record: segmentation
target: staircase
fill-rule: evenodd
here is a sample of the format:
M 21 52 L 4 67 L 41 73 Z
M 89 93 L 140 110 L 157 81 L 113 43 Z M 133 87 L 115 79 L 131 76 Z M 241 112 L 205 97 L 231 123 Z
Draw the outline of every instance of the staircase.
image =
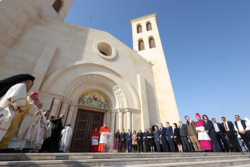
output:
M 2 153 L 0 156 L 0 167 L 4 166 L 5 167 L 9 166 L 22 167 L 67 167 L 106 166 L 141 167 L 168 167 L 173 166 L 177 167 L 182 166 L 188 167 L 199 166 L 207 166 L 212 167 L 223 166 L 223 167 L 227 166 L 250 167 L 250 153 L 185 153 L 7 153 Z

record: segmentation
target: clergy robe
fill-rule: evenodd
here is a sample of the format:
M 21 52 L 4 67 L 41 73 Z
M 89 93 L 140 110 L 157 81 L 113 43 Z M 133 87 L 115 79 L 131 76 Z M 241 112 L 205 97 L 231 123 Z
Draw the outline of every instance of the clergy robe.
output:
M 40 150 L 42 144 L 43 144 L 44 139 L 47 138 L 47 133 L 48 133 L 46 125 L 50 122 L 45 118 L 47 117 L 43 114 L 42 113 L 42 117 L 40 121 L 40 127 L 39 138 L 35 143 L 36 146 L 39 147 Z
M 61 136 L 61 132 L 63 128 L 62 124 L 62 120 L 60 117 L 54 120 L 51 120 L 51 122 L 55 125 L 51 136 L 49 147 L 49 151 L 52 152 L 57 152 L 59 151 L 59 147 Z
M 104 152 L 106 149 L 106 144 L 104 143 L 99 143 L 98 151 L 100 152 Z M 101 134 L 103 132 L 110 132 L 108 127 L 104 127 L 104 126 L 100 128 L 99 134 Z
M 27 99 L 26 101 L 26 105 L 24 110 L 20 112 L 18 111 L 16 114 L 16 115 L 12 121 L 7 132 L 5 134 L 0 144 L 0 148 L 8 148 L 8 146 L 14 134 L 14 133 L 18 131 L 18 126 L 19 122 L 23 117 L 28 110 L 30 109 L 30 106 Z
M 16 115 L 18 109 L 24 110 L 26 106 L 26 93 L 27 93 L 26 89 L 26 85 L 24 83 L 20 83 L 13 86 L 1 97 L 0 98 L 0 112 L 3 111 L 4 108 L 8 107 L 10 112 L 9 119 L 5 121 L 0 123 L 0 142 L 4 136 L 9 128 L 11 124 L 12 121 Z M 14 107 L 14 110 L 8 106 L 10 102 L 13 107 Z M 28 104 L 27 107 L 29 107 Z M 19 122 L 18 120 L 17 124 Z
M 30 109 L 24 116 L 20 124 L 19 129 L 17 134 L 17 138 L 19 139 L 23 139 L 28 140 L 31 134 L 32 124 L 35 119 L 36 115 L 37 114 L 39 109 L 36 106 L 33 102 L 31 98 L 30 100 L 28 96 L 28 100 L 30 105 Z
M 72 130 L 70 126 L 66 126 L 66 128 L 62 130 L 62 133 L 61 131 L 62 138 L 60 143 L 60 147 L 59 151 L 63 151 L 64 152 L 68 151 L 68 148 L 70 140 L 72 136 Z
M 29 149 L 34 149 L 35 147 L 35 143 L 38 139 L 39 140 L 40 129 L 40 125 L 41 121 L 40 121 L 42 117 L 41 112 L 43 111 L 39 110 L 37 114 L 32 122 L 33 122 L 32 125 L 29 139 L 27 139 L 25 143 L 24 148 Z
M 98 150 L 98 145 L 99 133 L 97 131 L 93 131 L 90 136 L 91 136 L 92 140 L 92 147 L 91 151 L 93 152 L 97 152 Z
M 42 111 L 40 110 L 39 112 L 35 117 L 32 124 L 31 133 L 29 138 L 28 141 L 35 141 L 39 140 L 39 136 L 41 127 L 41 120 L 43 117 L 41 113 Z
M 32 125 L 34 119 L 38 111 L 38 109 L 35 104 L 34 105 L 32 98 L 31 100 L 29 96 L 27 98 L 29 102 L 30 106 L 30 110 L 27 112 L 26 113 L 23 118 L 18 127 L 18 131 L 14 133 L 14 134 L 9 144 L 8 148 L 13 148 L 17 150 L 21 150 L 24 148 L 26 140 L 27 140 L 30 138 Z
M 198 132 L 198 139 L 200 142 L 200 146 L 201 150 L 213 150 L 213 146 L 210 138 L 206 132 L 205 129 L 205 121 L 203 120 L 199 120 L 195 125 L 196 131 L 200 130 L 202 132 Z
M 44 141 L 42 145 L 42 147 L 40 151 L 45 152 L 43 151 L 48 151 L 49 144 L 51 135 L 52 133 L 52 129 L 53 125 L 50 120 L 48 120 L 48 124 L 46 125 L 47 133 L 47 137 Z

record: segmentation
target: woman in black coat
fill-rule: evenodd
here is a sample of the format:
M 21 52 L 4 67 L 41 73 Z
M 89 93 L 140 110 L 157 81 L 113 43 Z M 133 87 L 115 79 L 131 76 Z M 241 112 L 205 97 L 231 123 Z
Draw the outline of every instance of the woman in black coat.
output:
M 151 128 L 147 129 L 149 130 L 149 133 L 147 137 L 149 142 L 149 145 L 151 149 L 151 152 L 154 152 L 154 135 Z
M 182 148 L 182 144 L 180 136 L 180 132 L 179 128 L 178 128 L 176 123 L 173 124 L 175 128 L 174 131 L 174 140 L 178 147 L 179 152 L 183 152 Z

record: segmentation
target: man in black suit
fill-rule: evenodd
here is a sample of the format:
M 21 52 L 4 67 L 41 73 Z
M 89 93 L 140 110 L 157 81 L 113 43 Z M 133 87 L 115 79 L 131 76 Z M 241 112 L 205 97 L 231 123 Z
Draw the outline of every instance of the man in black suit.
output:
M 123 128 L 120 136 L 120 143 L 121 141 L 120 145 L 120 149 L 122 153 L 122 148 L 124 145 L 124 153 L 126 149 L 126 142 L 125 144 L 126 138 L 126 132 L 125 134 L 124 130 Z
M 248 148 L 248 152 L 250 148 L 250 143 L 249 145 L 250 139 L 250 126 L 247 125 L 245 120 L 241 120 L 239 115 L 235 115 L 235 120 L 236 118 L 235 124 L 235 128 L 237 129 L 235 129 L 240 135 L 247 147 Z
M 159 142 L 160 138 L 159 140 L 160 134 L 157 126 L 154 126 L 155 130 L 154 137 L 155 145 L 156 143 L 157 152 L 160 152 L 160 144 Z
M 139 149 L 139 152 L 143 152 L 143 134 L 141 130 L 141 128 L 137 134 L 137 141 Z
M 213 126 L 214 124 L 215 131 L 217 135 L 217 138 L 223 142 L 225 151 L 228 152 L 229 152 L 229 148 L 228 148 L 224 133 L 224 130 L 221 124 L 217 123 L 215 118 L 212 118 Z
M 162 126 L 164 125 L 161 123 L 160 124 L 160 136 L 162 143 L 163 148 L 163 152 L 168 152 L 168 147 L 166 139 L 166 128 Z
M 184 123 L 183 125 L 181 119 L 179 122 L 180 126 L 179 124 L 180 134 L 180 135 L 184 149 L 184 151 L 190 152 L 191 150 L 190 145 L 188 141 L 188 137 L 187 139 L 188 133 L 187 127 Z
M 221 143 L 218 138 L 217 136 L 218 136 L 213 125 L 212 121 L 208 119 L 207 115 L 204 115 L 202 116 L 205 122 L 205 128 L 206 132 L 209 136 L 211 140 L 214 147 L 214 151 L 221 152 L 222 152 Z
M 143 135 L 143 139 L 146 151 L 147 152 L 151 151 L 150 150 L 150 148 L 147 136 L 148 136 L 149 133 L 148 132 L 146 128 L 145 131 Z
M 234 153 L 235 152 L 240 152 L 242 151 L 237 139 L 237 132 L 235 131 L 233 123 L 231 121 L 227 121 L 225 117 L 222 117 L 222 126 L 224 130 L 224 131 L 227 136 L 229 140 L 232 145 Z

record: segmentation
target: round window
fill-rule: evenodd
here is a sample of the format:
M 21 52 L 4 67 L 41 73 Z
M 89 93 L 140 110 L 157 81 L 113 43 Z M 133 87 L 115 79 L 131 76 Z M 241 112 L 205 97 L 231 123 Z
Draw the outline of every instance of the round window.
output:
M 116 51 L 111 45 L 106 42 L 102 41 L 96 41 L 94 44 L 94 49 L 98 55 L 106 59 L 113 59 L 116 55 Z

